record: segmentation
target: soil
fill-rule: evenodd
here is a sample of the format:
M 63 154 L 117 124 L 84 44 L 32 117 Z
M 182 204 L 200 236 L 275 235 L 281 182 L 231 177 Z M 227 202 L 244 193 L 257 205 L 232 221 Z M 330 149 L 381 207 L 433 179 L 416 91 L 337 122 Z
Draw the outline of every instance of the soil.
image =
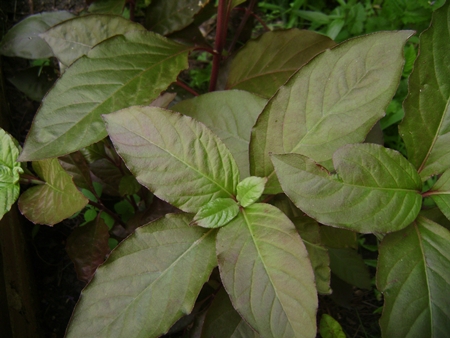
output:
M 58 338 L 64 336 L 65 330 L 84 283 L 78 280 L 72 263 L 65 250 L 67 238 L 77 224 L 77 219 L 65 221 L 52 227 L 34 225 L 27 222 L 27 240 L 29 244 L 36 284 L 39 307 L 39 318 L 44 337 Z M 380 315 L 373 312 L 383 305 L 373 290 L 362 290 L 343 285 L 346 292 L 340 292 L 345 296 L 338 299 L 328 296 L 320 296 L 319 319 L 321 314 L 327 313 L 339 321 L 348 337 L 380 337 L 378 322 Z M 44 11 L 61 10 L 66 10 L 78 13 L 86 6 L 82 0 L 7 0 L 2 2 L 0 9 L 0 23 L 4 32 L 28 15 Z M 10 122 L 13 136 L 23 143 L 39 104 L 29 99 L 6 81 L 6 89 L 11 111 Z M 25 66 L 21 60 L 3 58 L 5 73 Z M 362 251 L 365 258 L 373 258 L 373 253 Z

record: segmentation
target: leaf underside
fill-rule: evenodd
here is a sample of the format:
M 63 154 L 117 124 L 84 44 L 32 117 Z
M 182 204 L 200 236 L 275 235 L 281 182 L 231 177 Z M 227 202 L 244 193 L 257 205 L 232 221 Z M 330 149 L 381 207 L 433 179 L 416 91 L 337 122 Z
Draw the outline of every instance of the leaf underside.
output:
M 203 125 L 189 117 L 160 108 L 135 106 L 104 116 L 109 134 L 119 154 L 138 181 L 152 191 L 155 195 L 186 212 L 197 213 L 200 208 L 209 202 L 217 198 L 232 198 L 235 194 L 235 188 L 239 181 L 239 171 L 231 154 L 219 138 Z
M 226 226 L 220 229 L 217 238 L 217 254 L 221 278 L 224 286 L 230 296 L 233 306 L 250 325 L 264 337 L 315 337 L 316 331 L 315 317 L 317 306 L 317 296 L 312 268 L 305 248 L 292 222 L 279 209 L 267 204 L 253 204 L 246 208 L 233 220 Z
M 253 129 L 250 145 L 250 166 L 252 175 L 269 178 L 265 192 L 273 194 L 281 192 L 270 158 L 270 154 L 298 153 L 307 156 L 320 163 L 330 161 L 334 152 L 345 144 L 363 142 L 369 131 L 380 118 L 384 116 L 384 111 L 395 93 L 401 76 L 403 63 L 403 46 L 412 31 L 398 31 L 396 32 L 380 32 L 349 40 L 317 56 L 290 78 L 269 101 Z
M 34 120 L 19 160 L 28 161 L 59 156 L 73 152 L 103 139 L 107 134 L 101 116 L 132 105 L 141 104 L 148 104 L 159 96 L 160 92 L 176 79 L 179 72 L 187 67 L 187 55 L 190 48 L 170 41 L 153 33 L 145 31 L 136 31 L 113 37 L 94 47 L 86 56 L 79 59 L 68 68 L 45 98 Z
M 377 288 L 384 293 L 384 310 L 379 323 L 384 337 L 450 337 L 450 299 L 447 294 L 450 287 L 450 232 L 441 226 L 423 217 L 419 217 L 413 224 L 403 230 L 387 235 L 383 240 L 380 246 L 377 274 Z
M 192 216 L 184 214 L 177 215 L 169 215 L 144 227 L 138 228 L 134 234 L 120 244 L 112 253 L 106 262 L 97 271 L 92 281 L 83 291 L 72 317 L 67 333 L 67 338 L 76 337 L 158 337 L 168 331 L 175 321 L 184 315 L 190 313 L 203 284 L 207 281 L 212 270 L 217 264 L 215 253 L 215 238 L 216 230 L 188 226 Z

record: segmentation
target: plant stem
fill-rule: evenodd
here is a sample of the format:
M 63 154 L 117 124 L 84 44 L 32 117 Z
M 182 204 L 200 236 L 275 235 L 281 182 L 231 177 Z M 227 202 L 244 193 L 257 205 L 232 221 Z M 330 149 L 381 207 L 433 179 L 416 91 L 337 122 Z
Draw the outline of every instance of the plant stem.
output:
M 181 81 L 178 78 L 177 81 L 174 83 L 176 84 L 184 89 L 195 96 L 199 96 L 199 93 L 198 93 L 186 84 Z
M 122 221 L 118 215 L 110 210 L 100 202 L 96 202 L 89 200 L 89 204 L 104 212 L 105 212 L 114 218 L 115 221 L 125 228 L 126 228 L 126 224 Z
M 253 9 L 257 1 L 258 0 L 251 0 L 248 6 L 245 10 L 244 17 L 243 17 L 239 26 L 229 47 L 228 50 L 229 54 L 233 50 L 242 32 L 243 31 L 248 20 L 253 11 Z
M 214 52 L 217 54 L 213 54 L 213 60 L 209 90 L 210 92 L 215 91 L 217 82 L 220 63 L 222 60 L 222 53 L 225 42 L 227 29 L 227 8 L 226 4 L 227 0 L 219 0 L 218 9 L 216 29 L 215 44 Z
M 20 178 L 19 182 L 22 184 L 32 184 L 43 185 L 47 183 L 43 181 L 36 177 L 32 176 L 28 174 L 22 174 L 21 176 L 20 174 Z

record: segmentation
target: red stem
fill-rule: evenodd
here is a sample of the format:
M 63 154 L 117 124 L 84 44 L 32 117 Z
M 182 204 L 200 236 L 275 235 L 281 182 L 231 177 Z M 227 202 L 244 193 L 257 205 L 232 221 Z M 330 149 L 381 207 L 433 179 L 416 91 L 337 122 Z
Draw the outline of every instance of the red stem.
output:
M 264 28 L 267 31 L 271 31 L 271 30 L 263 20 L 257 15 L 253 12 L 251 12 L 250 15 L 254 17 Z M 236 10 L 245 11 L 247 10 L 243 8 L 235 8 L 232 10 Z
M 209 92 L 215 91 L 217 82 L 220 63 L 222 60 L 222 53 L 225 42 L 227 29 L 227 8 L 225 5 L 228 0 L 219 0 L 218 9 L 216 29 L 215 44 L 214 52 L 217 52 L 213 56 L 213 60 L 211 76 L 209 88 Z
M 227 52 L 231 53 L 241 34 L 244 29 L 247 22 L 249 18 L 253 11 L 253 9 L 257 1 L 258 0 L 251 0 L 248 6 L 245 10 L 244 17 L 243 17 L 234 37 Z
M 195 96 L 199 96 L 199 93 L 198 93 L 190 87 L 178 79 L 177 80 L 175 83 L 176 84 L 184 89 Z

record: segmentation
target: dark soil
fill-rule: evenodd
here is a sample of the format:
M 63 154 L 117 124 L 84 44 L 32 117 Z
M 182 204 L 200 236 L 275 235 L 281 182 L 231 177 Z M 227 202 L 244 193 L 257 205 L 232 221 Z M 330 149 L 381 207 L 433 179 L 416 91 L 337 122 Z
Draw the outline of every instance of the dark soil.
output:
M 38 317 L 45 337 L 59 338 L 64 336 L 65 330 L 81 290 L 85 284 L 77 279 L 73 265 L 65 251 L 66 241 L 72 230 L 77 224 L 77 220 L 68 220 L 53 227 L 38 226 L 28 223 L 26 227 L 27 235 L 35 277 L 39 309 Z M 361 290 L 353 288 L 347 285 L 347 290 L 340 299 L 327 296 L 320 296 L 319 320 L 321 314 L 327 313 L 339 321 L 348 337 L 380 337 L 378 322 L 380 314 L 373 314 L 383 303 L 377 299 L 373 290 Z M 65 10 L 79 12 L 86 6 L 82 0 L 3 0 L 0 10 L 0 21 L 3 33 L 27 15 L 44 11 Z M 10 122 L 13 136 L 23 143 L 39 104 L 29 99 L 6 81 L 6 89 L 11 111 Z M 21 60 L 13 60 L 4 58 L 3 62 L 5 72 L 11 72 L 27 65 Z M 368 258 L 373 258 L 371 253 L 367 252 Z

